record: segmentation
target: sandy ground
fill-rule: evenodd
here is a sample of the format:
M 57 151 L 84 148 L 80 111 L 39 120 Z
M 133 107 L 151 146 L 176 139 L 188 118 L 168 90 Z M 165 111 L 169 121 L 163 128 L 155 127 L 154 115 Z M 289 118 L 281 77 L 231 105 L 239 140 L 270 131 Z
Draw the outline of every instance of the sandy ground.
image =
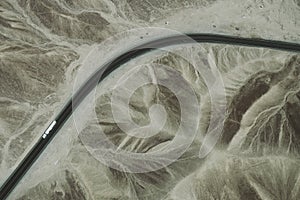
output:
M 117 4 L 112 1 L 46 1 L 23 0 L 25 1 L 4 1 L 0 4 L 1 12 L 1 64 L 0 68 L 3 82 L 1 89 L 0 133 L 1 163 L 0 184 L 6 178 L 41 135 L 73 93 L 97 67 L 129 48 L 153 39 L 176 33 L 214 33 L 299 42 L 299 31 L 300 8 L 298 0 L 286 1 L 272 0 L 260 1 L 256 0 L 240 1 L 236 0 L 224 1 L 185 1 L 167 2 L 163 4 L 159 1 L 146 1 L 121 1 Z M 122 175 L 112 172 L 104 165 L 95 159 L 81 144 L 73 119 L 70 119 L 23 179 L 9 199 L 51 199 L 53 194 L 62 199 L 77 199 L 152 199 L 146 195 L 158 194 L 152 198 L 166 198 L 175 199 L 180 187 L 180 181 L 192 173 L 201 174 L 202 162 L 190 156 L 198 153 L 198 143 L 188 151 L 187 159 L 190 166 L 189 172 L 184 172 L 184 161 L 169 167 L 170 173 L 157 172 L 157 177 L 167 177 L 165 182 L 150 183 L 148 175 L 140 177 L 129 174 L 126 180 L 121 179 Z M 197 56 L 195 52 L 200 52 L 207 61 L 210 55 L 221 72 L 225 82 L 229 103 L 241 94 L 241 88 L 250 86 L 248 80 L 256 80 L 257 73 L 264 71 L 274 73 L 285 65 L 294 53 L 274 51 L 263 49 L 233 47 L 222 45 L 199 45 L 191 52 L 191 47 L 171 50 L 186 55 Z M 259 118 L 264 124 L 256 124 L 254 115 L 268 109 L 274 103 L 262 100 L 268 105 L 256 104 L 257 108 L 249 107 L 244 119 L 233 118 L 243 124 L 230 144 L 229 150 L 240 148 L 238 142 L 246 149 L 259 146 L 260 141 L 255 141 L 250 147 L 247 137 L 273 126 L 263 120 L 276 114 L 268 113 Z M 298 87 L 296 83 L 297 77 L 291 77 L 287 71 L 287 77 L 291 78 L 290 82 L 282 82 L 282 78 L 277 78 L 266 98 L 296 92 Z M 282 114 L 281 122 L 273 122 L 282 124 L 281 128 L 273 128 L 283 130 L 287 127 L 296 127 L 286 130 L 292 135 L 297 133 L 297 125 L 286 114 Z M 296 97 L 289 97 L 289 99 L 276 99 L 287 113 L 291 112 L 290 105 L 298 110 Z M 132 61 L 132 66 L 160 58 L 167 56 L 158 52 Z M 193 75 L 181 68 L 183 64 L 171 56 L 167 59 L 175 59 L 174 64 L 167 63 L 186 75 L 185 79 L 192 81 Z M 293 155 L 297 150 L 297 136 L 287 136 L 286 140 L 290 141 L 287 152 Z M 111 83 L 107 80 L 97 90 L 99 102 L 109 90 Z M 198 199 L 202 197 L 190 194 L 205 194 L 195 191 L 185 191 L 184 195 L 189 199 Z M 248 166 L 253 163 L 243 155 L 236 159 Z M 115 81 L 130 65 L 112 75 L 110 79 Z M 280 148 L 286 149 L 284 131 L 277 133 L 282 138 Z M 205 96 L 205 90 L 194 81 L 194 87 L 199 90 L 199 96 Z M 257 193 L 265 199 L 273 199 L 264 192 Z M 253 187 L 257 187 L 250 175 L 246 175 Z M 276 162 L 266 167 L 282 164 L 281 158 Z M 204 116 L 201 122 L 205 130 L 206 117 Z M 239 198 L 235 189 L 231 189 L 235 195 L 232 199 Z M 156 186 L 163 187 L 162 191 L 157 193 Z M 226 199 L 226 190 L 223 195 L 218 199 Z M 220 161 L 216 161 L 216 172 L 218 169 Z M 284 84 L 292 84 L 291 88 L 287 88 Z M 195 186 L 197 181 L 188 181 Z M 122 141 L 132 142 L 125 137 Z M 297 199 L 298 195 L 293 193 L 293 198 Z M 102 108 L 102 102 L 96 106 Z M 298 158 L 291 161 L 298 163 Z M 228 160 L 228 167 L 233 164 Z M 233 107 L 228 110 L 235 112 Z M 227 128 L 231 130 L 230 122 Z M 148 145 L 149 141 L 142 141 Z M 171 131 L 172 127 L 165 128 Z M 76 196 L 67 196 L 72 193 Z M 12 85 L 12 80 L 17 83 Z M 207 170 L 207 166 L 202 169 Z

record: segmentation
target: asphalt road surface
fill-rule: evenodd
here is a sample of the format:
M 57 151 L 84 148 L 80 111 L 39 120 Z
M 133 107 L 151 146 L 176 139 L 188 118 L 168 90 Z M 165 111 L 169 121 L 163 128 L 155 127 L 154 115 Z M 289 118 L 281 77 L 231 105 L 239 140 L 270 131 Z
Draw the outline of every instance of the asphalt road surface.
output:
M 99 66 L 99 68 L 83 85 L 74 95 L 57 117 L 49 126 L 38 141 L 13 172 L 2 186 L 0 189 L 0 200 L 6 199 L 11 192 L 26 173 L 42 152 L 72 114 L 77 107 L 83 100 L 97 85 L 100 82 L 113 71 L 131 59 L 156 49 L 175 45 L 188 44 L 193 42 L 198 43 L 216 43 L 257 47 L 261 47 L 289 51 L 300 52 L 300 44 L 277 41 L 249 38 L 244 38 L 211 34 L 189 34 L 185 35 L 176 35 L 155 40 L 141 45 L 131 49 L 107 63 L 103 66 Z

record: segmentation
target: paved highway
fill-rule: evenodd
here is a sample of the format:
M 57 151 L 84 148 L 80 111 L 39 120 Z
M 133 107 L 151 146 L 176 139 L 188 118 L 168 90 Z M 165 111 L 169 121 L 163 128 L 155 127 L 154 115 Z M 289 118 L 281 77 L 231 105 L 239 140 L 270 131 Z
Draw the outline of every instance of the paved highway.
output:
M 88 79 L 74 96 L 69 100 L 64 108 L 53 122 L 49 126 L 38 141 L 13 172 L 2 186 L 0 189 L 0 200 L 6 199 L 10 193 L 15 187 L 42 152 L 72 114 L 73 112 L 82 101 L 97 85 L 100 82 L 113 71 L 131 59 L 156 49 L 175 45 L 186 44 L 194 42 L 201 43 L 219 43 L 235 45 L 270 48 L 288 51 L 300 52 L 300 44 L 277 41 L 249 38 L 244 38 L 211 34 L 189 34 L 183 35 L 172 36 L 155 40 L 141 45 L 134 48 L 117 57 L 103 66 L 100 66 L 98 71 L 97 71 Z

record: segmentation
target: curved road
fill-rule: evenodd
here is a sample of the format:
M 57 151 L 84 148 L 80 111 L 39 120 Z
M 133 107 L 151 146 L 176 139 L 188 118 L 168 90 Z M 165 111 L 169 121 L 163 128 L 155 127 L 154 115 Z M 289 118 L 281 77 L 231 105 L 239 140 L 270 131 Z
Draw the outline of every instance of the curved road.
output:
M 194 42 L 201 43 L 219 43 L 235 45 L 269 48 L 288 51 L 300 52 L 300 44 L 277 41 L 267 40 L 252 38 L 244 38 L 220 35 L 208 34 L 188 34 L 186 35 L 177 35 L 159 39 L 140 45 L 117 57 L 103 66 L 100 67 L 98 71 L 93 74 L 74 95 L 57 117 L 49 126 L 38 141 L 13 172 L 2 186 L 0 189 L 0 200 L 6 199 L 9 194 L 15 187 L 42 152 L 72 114 L 73 112 L 82 101 L 97 85 L 100 82 L 113 71 L 131 59 L 156 49 L 174 45 L 186 44 Z

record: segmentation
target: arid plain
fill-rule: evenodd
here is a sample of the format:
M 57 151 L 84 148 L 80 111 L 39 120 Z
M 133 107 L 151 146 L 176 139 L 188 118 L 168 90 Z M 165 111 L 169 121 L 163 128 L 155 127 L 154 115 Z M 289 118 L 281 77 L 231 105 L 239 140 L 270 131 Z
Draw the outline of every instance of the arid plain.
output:
M 68 121 L 11 194 L 8 199 L 29 199 L 46 200 L 50 199 L 139 200 L 239 200 L 265 200 L 300 199 L 300 67 L 300 53 L 295 52 L 220 44 L 191 44 L 171 47 L 168 52 L 153 53 L 132 61 L 114 72 L 98 86 L 95 96 L 95 117 L 82 112 L 82 117 L 91 121 L 79 132 L 72 118 Z M 35 143 L 72 95 L 79 72 L 84 72 L 84 64 L 98 45 L 101 53 L 118 47 L 120 52 L 127 50 L 133 40 L 138 44 L 160 36 L 151 34 L 151 27 L 163 28 L 184 33 L 211 33 L 247 37 L 254 37 L 300 43 L 300 0 L 231 0 L 227 1 L 215 0 L 162 1 L 158 0 L 139 1 L 134 0 L 4 0 L 0 2 L 0 167 L 0 183 L 1 185 Z M 119 148 L 134 152 L 142 153 L 154 151 L 169 143 L 174 137 L 179 126 L 181 114 L 178 100 L 171 91 L 166 88 L 152 84 L 145 85 L 137 89 L 130 98 L 130 114 L 134 123 L 144 126 L 150 122 L 149 109 L 152 105 L 158 103 L 166 108 L 167 120 L 161 131 L 154 136 L 143 139 L 125 134 L 114 120 L 111 107 L 111 102 L 113 86 L 123 73 L 137 66 L 141 67 L 140 76 L 148 76 L 155 81 L 159 73 L 172 80 L 170 72 L 150 67 L 154 65 L 164 65 L 179 73 L 194 91 L 199 103 L 200 113 L 198 132 L 193 142 L 180 158 L 163 169 L 142 173 L 127 173 L 110 168 L 99 161 L 86 147 L 83 141 L 88 142 L 91 148 L 96 151 L 98 143 L 94 136 L 100 127 L 110 141 Z M 226 104 L 226 112 L 219 115 L 225 115 L 221 136 L 213 151 L 204 159 L 197 156 L 210 122 L 211 112 L 211 103 L 209 89 L 204 80 L 203 74 L 197 72 L 196 68 L 213 69 L 213 64 L 221 75 L 225 91 L 226 101 L 220 103 Z M 142 29 L 133 35 L 125 35 L 128 30 Z M 99 55 L 103 63 L 107 60 L 106 53 Z M 108 39 L 120 33 L 116 40 Z

